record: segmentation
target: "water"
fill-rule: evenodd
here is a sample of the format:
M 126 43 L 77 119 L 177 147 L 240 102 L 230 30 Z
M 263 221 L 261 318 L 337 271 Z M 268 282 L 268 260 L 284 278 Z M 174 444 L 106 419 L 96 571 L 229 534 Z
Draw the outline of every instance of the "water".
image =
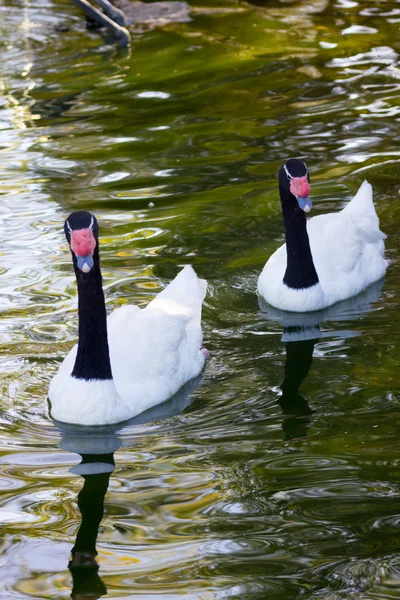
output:
M 399 166 L 400 10 L 397 2 L 346 1 L 254 2 L 192 0 L 191 22 L 155 27 L 137 24 L 130 53 L 120 52 L 105 34 L 86 33 L 80 13 L 68 2 L 6 0 L 0 10 L 0 341 L 0 447 L 1 522 L 0 599 L 97 598 L 107 593 L 110 598 L 217 600 L 221 598 L 363 600 L 400 598 L 399 321 Z M 143 306 L 188 262 L 210 283 L 204 314 L 204 332 L 211 357 L 202 376 L 163 408 L 126 426 L 90 434 L 58 426 L 47 417 L 47 384 L 77 336 L 76 290 L 62 226 L 65 215 L 79 207 L 94 211 L 100 223 L 102 261 L 108 309 L 129 301 Z M 342 208 L 365 177 L 373 184 L 382 229 L 387 233 L 387 256 L 394 259 L 382 288 L 377 285 L 360 298 L 301 325 L 307 328 L 301 341 L 292 336 L 292 322 L 257 302 L 256 279 L 265 261 L 284 238 L 275 177 L 279 166 L 289 155 L 305 158 L 311 171 L 314 215 Z M 71 28 L 60 34 L 54 28 L 61 23 Z

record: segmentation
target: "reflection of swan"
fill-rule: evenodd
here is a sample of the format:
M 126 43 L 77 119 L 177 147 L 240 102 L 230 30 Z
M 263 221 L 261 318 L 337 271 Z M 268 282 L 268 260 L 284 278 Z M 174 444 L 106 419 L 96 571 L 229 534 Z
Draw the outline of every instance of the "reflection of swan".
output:
M 300 437 L 306 435 L 307 420 L 298 418 L 309 416 L 312 412 L 307 401 L 299 392 L 300 385 L 307 376 L 313 361 L 314 346 L 321 337 L 330 336 L 331 332 L 325 333 L 320 331 L 319 324 L 324 321 L 343 321 L 361 318 L 364 314 L 374 310 L 373 303 L 379 299 L 384 280 L 383 279 L 370 286 L 357 296 L 317 312 L 307 313 L 292 313 L 278 310 L 267 304 L 260 298 L 259 302 L 262 310 L 270 319 L 278 321 L 285 327 L 282 337 L 286 351 L 286 358 L 284 372 L 284 380 L 281 386 L 282 394 L 278 402 L 284 414 L 291 416 L 282 423 L 287 438 Z M 335 331 L 335 335 L 340 335 L 343 339 L 356 335 L 355 331 L 347 330 Z
M 325 321 L 345 321 L 358 319 L 363 317 L 363 315 L 374 310 L 373 304 L 378 300 L 384 283 L 384 278 L 371 285 L 356 296 L 343 301 L 319 311 L 303 313 L 296 313 L 283 311 L 275 308 L 266 303 L 260 296 L 259 299 L 259 304 L 262 311 L 269 319 L 280 322 L 285 329 L 283 336 L 282 341 L 289 341 L 306 339 L 311 339 L 318 333 L 317 337 L 324 337 L 324 334 L 318 332 L 319 324 Z M 352 332 L 348 335 L 342 331 L 336 333 L 346 337 L 350 337 L 355 334 Z M 314 333 L 309 330 L 314 328 Z
M 82 519 L 71 554 L 68 566 L 73 579 L 72 600 L 83 600 L 87 598 L 94 600 L 106 594 L 107 590 L 98 573 L 99 568 L 96 559 L 96 542 L 99 528 L 104 512 L 104 501 L 108 488 L 110 477 L 115 468 L 114 452 L 122 446 L 132 442 L 131 434 L 135 434 L 135 425 L 168 418 L 184 410 L 190 403 L 190 394 L 198 384 L 200 377 L 189 382 L 170 400 L 149 410 L 135 418 L 123 427 L 116 425 L 92 428 L 57 423 L 61 437 L 59 447 L 67 451 L 79 454 L 82 459 L 80 463 L 71 467 L 70 472 L 79 475 L 85 480 L 77 500 Z
M 89 597 L 95 599 L 107 594 L 107 589 L 98 574 L 98 565 L 95 559 L 97 554 L 96 547 L 96 542 L 99 526 L 103 517 L 104 509 L 104 499 L 108 488 L 110 475 L 114 469 L 114 457 L 112 453 L 101 455 L 82 455 L 82 461 L 79 466 L 81 474 L 84 480 L 84 484 L 78 496 L 78 506 L 82 516 L 82 521 L 77 534 L 75 544 L 71 551 L 71 559 L 68 564 L 73 580 L 72 599 L 77 600 Z
M 286 354 L 286 358 L 284 372 L 284 380 L 281 386 L 282 394 L 278 401 L 283 413 L 289 417 L 284 420 L 282 426 L 286 438 L 303 437 L 306 435 L 306 430 L 307 420 L 303 419 L 299 419 L 299 417 L 306 417 L 312 413 L 307 401 L 299 392 L 299 387 L 308 374 L 313 360 L 313 354 L 315 343 L 319 340 L 315 337 L 314 339 L 308 339 L 285 342 Z M 314 333 L 319 330 L 316 328 L 309 328 Z
M 83 486 L 78 495 L 77 501 L 82 519 L 71 554 L 71 558 L 68 565 L 73 579 L 71 598 L 75 600 L 82 600 L 86 598 L 96 599 L 107 594 L 107 590 L 98 573 L 99 568 L 95 558 L 97 554 L 96 543 L 99 528 L 104 512 L 104 501 L 107 491 L 110 477 L 115 468 L 114 453 L 122 444 L 122 440 L 117 434 L 117 427 L 92 428 L 64 426 L 60 431 L 62 437 L 59 446 L 66 450 L 80 454 L 82 461 L 70 469 L 71 473 L 79 474 L 84 480 Z

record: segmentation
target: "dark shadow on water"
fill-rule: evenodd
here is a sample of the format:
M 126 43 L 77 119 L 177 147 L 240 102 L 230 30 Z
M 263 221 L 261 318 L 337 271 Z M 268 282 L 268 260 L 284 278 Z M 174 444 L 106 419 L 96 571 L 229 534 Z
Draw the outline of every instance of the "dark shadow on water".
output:
M 84 480 L 84 484 L 78 496 L 77 502 L 82 518 L 81 524 L 77 534 L 75 543 L 71 551 L 71 558 L 68 565 L 73 581 L 73 586 L 71 594 L 71 599 L 78 600 L 89 597 L 95 599 L 107 594 L 107 589 L 98 573 L 99 567 L 96 561 L 96 542 L 99 528 L 104 512 L 104 500 L 108 487 L 110 477 L 115 467 L 114 453 L 100 455 L 82 455 L 82 461 L 79 466 Z
M 71 442 L 72 438 L 80 445 L 85 437 L 88 433 L 91 440 L 100 439 L 104 433 L 120 431 L 124 436 L 129 435 L 130 428 L 138 425 L 142 425 L 170 418 L 184 411 L 191 403 L 191 394 L 198 386 L 202 378 L 202 373 L 199 376 L 189 381 L 172 397 L 166 401 L 149 409 L 126 421 L 111 425 L 99 426 L 69 425 L 58 421 L 50 416 L 50 418 L 63 437 L 65 437 Z
M 299 392 L 299 388 L 309 373 L 313 360 L 314 348 L 320 339 L 332 335 L 332 331 L 325 333 L 320 331 L 320 324 L 324 321 L 348 321 L 362 318 L 365 314 L 374 310 L 374 304 L 379 299 L 384 281 L 383 278 L 370 286 L 357 296 L 336 304 L 323 310 L 309 313 L 293 313 L 279 310 L 267 304 L 263 299 L 259 297 L 259 304 L 263 314 L 272 320 L 280 322 L 284 328 L 282 340 L 285 346 L 286 354 L 284 373 L 284 380 L 281 386 L 282 394 L 278 402 L 284 416 L 282 427 L 286 439 L 301 438 L 307 436 L 307 429 L 312 411 L 307 401 Z M 335 335 L 345 339 L 358 334 L 354 330 L 335 330 Z
M 314 346 L 318 342 L 318 338 L 315 339 L 289 342 L 285 342 L 286 354 L 286 358 L 284 372 L 284 380 L 281 386 L 282 394 L 278 401 L 278 403 L 285 417 L 282 426 L 286 439 L 300 438 L 307 436 L 307 426 L 309 421 L 308 417 L 313 413 L 307 401 L 299 392 L 300 385 L 307 376 L 313 361 Z
M 369 286 L 358 295 L 341 302 L 335 304 L 319 311 L 299 313 L 284 311 L 273 307 L 269 305 L 259 296 L 259 305 L 263 315 L 272 320 L 280 322 L 285 329 L 289 329 L 288 333 L 290 334 L 290 328 L 296 328 L 298 335 L 300 329 L 304 329 L 304 339 L 312 335 L 308 328 L 317 327 L 323 322 L 346 321 L 356 320 L 361 318 L 366 314 L 375 310 L 374 303 L 378 301 L 381 293 L 384 282 L 384 278 Z M 285 341 L 285 334 L 282 339 Z
M 115 468 L 114 454 L 121 446 L 134 441 L 133 436 L 129 437 L 129 433 L 134 433 L 135 426 L 167 419 L 183 411 L 191 402 L 191 392 L 198 386 L 201 376 L 188 383 L 171 399 L 122 424 L 100 427 L 73 426 L 55 422 L 61 436 L 59 447 L 67 451 L 79 454 L 82 462 L 70 468 L 70 472 L 81 476 L 84 482 L 76 500 L 82 517 L 68 565 L 73 581 L 71 598 L 75 600 L 97 599 L 107 594 L 107 589 L 99 574 L 99 567 L 96 560 L 97 553 L 96 544 L 99 529 L 104 513 L 104 502 L 111 475 Z

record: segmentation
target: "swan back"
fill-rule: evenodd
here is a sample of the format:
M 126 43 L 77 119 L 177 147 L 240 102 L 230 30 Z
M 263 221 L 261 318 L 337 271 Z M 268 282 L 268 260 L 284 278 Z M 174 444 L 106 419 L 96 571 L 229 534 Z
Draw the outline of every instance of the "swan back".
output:
M 132 411 L 132 417 L 171 397 L 187 381 L 198 375 L 204 366 L 205 358 L 201 350 L 202 341 L 201 316 L 202 303 L 206 292 L 207 283 L 198 278 L 192 267 L 186 266 L 172 282 L 143 309 L 129 306 L 118 309 L 109 318 L 109 339 L 112 370 L 117 390 L 124 403 L 134 403 L 136 407 Z

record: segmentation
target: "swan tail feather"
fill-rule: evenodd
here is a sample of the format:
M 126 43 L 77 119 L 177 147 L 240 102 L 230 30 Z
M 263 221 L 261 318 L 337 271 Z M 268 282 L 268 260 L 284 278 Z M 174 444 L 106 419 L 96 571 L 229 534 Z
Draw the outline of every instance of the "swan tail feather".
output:
M 161 308 L 161 304 L 173 304 L 182 307 L 185 313 L 191 316 L 192 322 L 200 325 L 201 319 L 202 304 L 206 295 L 207 287 L 207 281 L 198 278 L 193 268 L 188 265 L 183 268 L 174 279 L 148 306 L 152 308 Z
M 371 184 L 365 179 L 355 195 L 345 208 L 344 211 L 358 214 L 362 214 L 372 216 L 372 215 L 376 216 L 375 206 L 373 200 L 373 189 Z
M 382 240 L 386 239 L 386 235 L 380 230 L 379 219 L 376 213 L 375 206 L 373 200 L 373 190 L 371 185 L 365 180 L 361 185 L 356 194 L 346 207 L 343 212 L 352 214 L 356 224 L 358 234 L 361 240 L 366 243 L 377 244 L 381 248 Z

